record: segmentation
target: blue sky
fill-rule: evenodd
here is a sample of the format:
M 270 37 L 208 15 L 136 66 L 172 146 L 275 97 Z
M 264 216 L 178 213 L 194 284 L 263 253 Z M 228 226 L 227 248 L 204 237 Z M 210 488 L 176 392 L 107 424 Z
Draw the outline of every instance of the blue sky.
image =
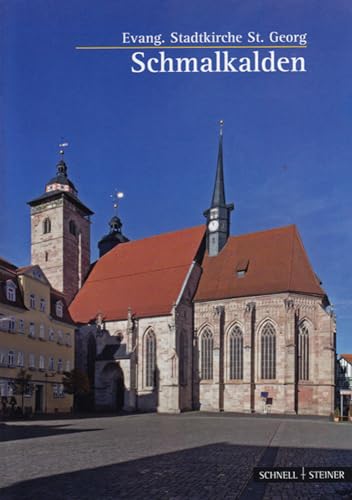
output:
M 203 210 L 209 207 L 215 171 L 219 120 L 224 118 L 224 157 L 227 200 L 236 203 L 232 218 L 232 234 L 240 234 L 293 223 L 297 224 L 310 259 L 336 309 L 338 320 L 338 352 L 352 352 L 351 329 L 352 325 L 351 258 L 352 237 L 351 184 L 352 149 L 351 78 L 352 6 L 350 1 L 237 1 L 233 0 L 147 1 L 8 0 L 1 3 L 0 12 L 4 28 L 0 35 L 2 54 L 0 101 L 2 118 L 0 131 L 2 195 L 0 199 L 0 254 L 19 265 L 28 264 L 30 256 L 29 200 L 42 193 L 46 182 L 53 176 L 58 157 L 58 144 L 63 135 L 70 144 L 66 157 L 70 177 L 78 188 L 80 197 L 95 213 L 92 226 L 92 257 L 97 258 L 96 243 L 108 230 L 107 222 L 112 213 L 110 195 L 116 187 L 126 193 L 120 211 L 126 235 L 132 239 L 203 223 Z M 120 45 L 123 30 L 136 34 L 205 31 L 244 33 L 250 31 L 292 33 L 308 33 L 308 48 L 304 49 L 307 73 L 179 74 L 131 74 L 129 51 L 85 52 L 75 50 L 75 45 Z M 291 50 L 290 55 L 302 55 L 296 50 Z M 182 55 L 195 55 L 187 49 Z

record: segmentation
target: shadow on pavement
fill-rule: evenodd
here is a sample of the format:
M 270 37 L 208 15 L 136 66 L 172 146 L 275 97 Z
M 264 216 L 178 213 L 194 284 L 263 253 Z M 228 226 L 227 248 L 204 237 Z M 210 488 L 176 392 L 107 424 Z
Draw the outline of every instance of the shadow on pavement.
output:
M 243 446 L 224 443 L 203 446 L 109 465 L 23 481 L 0 490 L 1 500 L 31 499 L 36 500 L 48 497 L 53 500 L 125 499 L 224 499 L 247 498 L 254 499 L 291 498 L 352 498 L 352 483 L 278 483 L 254 484 L 251 480 L 253 467 L 259 464 L 263 466 L 288 466 L 287 457 L 291 466 L 349 466 L 352 462 L 352 452 L 348 450 L 272 448 L 257 446 Z
M 75 433 L 96 431 L 102 429 L 73 429 L 69 424 L 61 425 L 46 425 L 32 424 L 19 425 L 21 424 L 12 425 L 8 423 L 0 423 L 0 442 L 28 439 L 58 435 Z

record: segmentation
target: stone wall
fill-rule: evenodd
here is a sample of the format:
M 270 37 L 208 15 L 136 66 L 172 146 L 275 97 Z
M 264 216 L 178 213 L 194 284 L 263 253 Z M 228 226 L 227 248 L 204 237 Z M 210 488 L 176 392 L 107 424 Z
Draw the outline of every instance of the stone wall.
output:
M 264 408 L 262 393 L 267 391 L 273 405 L 265 409 L 277 413 L 290 413 L 327 415 L 333 410 L 334 398 L 334 360 L 335 356 L 334 337 L 335 322 L 332 316 L 324 309 L 320 298 L 293 294 L 278 294 L 269 296 L 241 298 L 195 304 L 195 340 L 196 348 L 194 354 L 194 394 L 199 394 L 199 408 L 206 410 L 217 410 L 262 412 Z M 262 380 L 261 375 L 261 330 L 268 320 L 274 326 L 276 333 L 276 377 L 272 380 Z M 237 323 L 243 333 L 243 380 L 229 380 L 228 334 Z M 200 341 L 203 330 L 207 325 L 214 335 L 213 364 L 213 379 L 209 381 L 200 381 Z M 298 326 L 304 321 L 309 331 L 309 380 L 298 381 L 297 370 L 298 361 L 297 342 Z
M 90 222 L 76 205 L 62 197 L 31 208 L 31 263 L 39 265 L 54 288 L 64 293 L 67 302 L 69 304 L 81 286 L 88 272 L 90 264 Z M 51 219 L 51 232 L 43 234 L 43 222 L 47 217 Z M 74 221 L 76 228 L 76 236 L 69 231 L 69 224 L 70 220 Z

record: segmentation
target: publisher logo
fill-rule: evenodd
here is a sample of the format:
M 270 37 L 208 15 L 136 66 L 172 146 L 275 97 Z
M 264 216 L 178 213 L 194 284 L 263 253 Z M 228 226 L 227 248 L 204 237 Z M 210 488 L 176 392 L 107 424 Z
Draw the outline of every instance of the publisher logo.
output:
M 352 467 L 279 467 L 275 468 L 265 467 L 255 467 L 253 473 L 253 480 L 261 482 L 339 482 L 352 482 Z

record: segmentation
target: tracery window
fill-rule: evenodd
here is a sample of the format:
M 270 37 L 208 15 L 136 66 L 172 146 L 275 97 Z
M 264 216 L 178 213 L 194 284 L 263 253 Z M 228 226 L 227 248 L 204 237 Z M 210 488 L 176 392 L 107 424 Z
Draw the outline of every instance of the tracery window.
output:
M 145 385 L 148 387 L 155 387 L 156 383 L 155 379 L 156 361 L 156 340 L 154 332 L 150 329 L 145 335 Z
M 274 326 L 270 323 L 266 323 L 263 328 L 261 334 L 261 379 L 275 379 L 276 375 L 276 334 Z
M 239 380 L 243 379 L 243 335 L 240 327 L 236 324 L 229 334 L 229 376 L 230 380 Z
M 309 332 L 306 323 L 304 323 L 299 326 L 298 341 L 298 364 L 299 380 L 309 380 Z
M 47 217 L 43 222 L 43 233 L 46 234 L 51 232 L 51 222 L 50 218 Z
M 213 380 L 213 334 L 209 328 L 205 328 L 201 335 L 201 380 Z

